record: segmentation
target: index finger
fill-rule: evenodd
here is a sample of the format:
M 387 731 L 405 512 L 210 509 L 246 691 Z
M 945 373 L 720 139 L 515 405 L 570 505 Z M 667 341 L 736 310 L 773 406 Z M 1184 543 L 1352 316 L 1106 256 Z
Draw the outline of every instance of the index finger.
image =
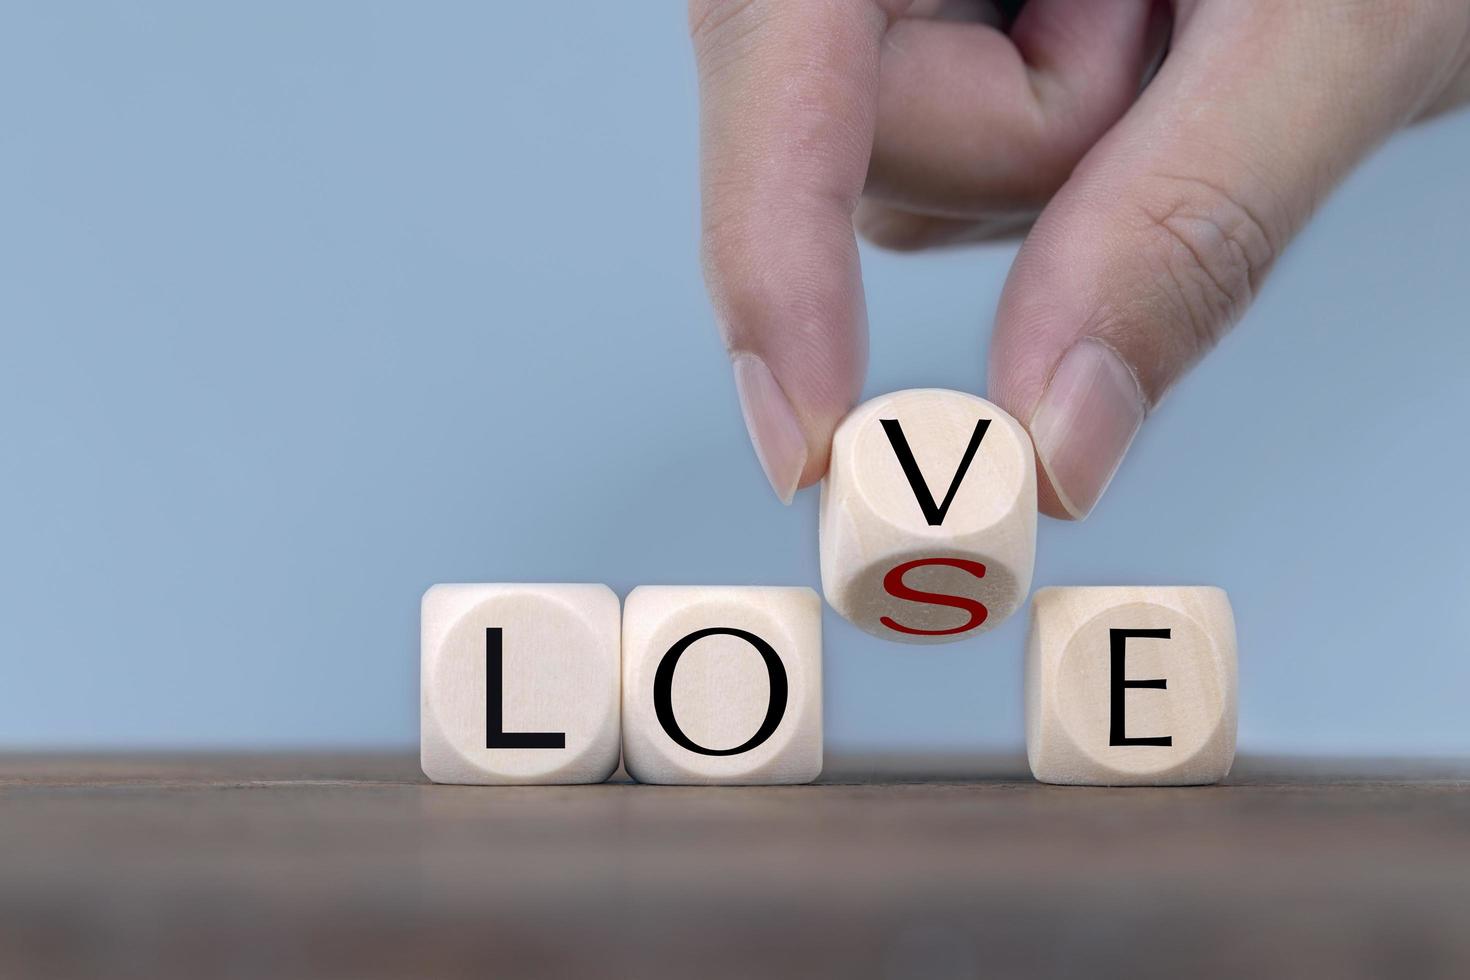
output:
M 733 363 L 743 413 L 760 462 L 778 497 L 788 503 L 797 488 L 817 482 L 826 471 L 832 431 L 859 395 L 866 364 L 866 317 L 852 216 L 863 187 L 875 128 L 881 39 L 890 23 L 912 0 L 691 0 L 690 22 L 700 81 L 704 269 L 717 320 Z

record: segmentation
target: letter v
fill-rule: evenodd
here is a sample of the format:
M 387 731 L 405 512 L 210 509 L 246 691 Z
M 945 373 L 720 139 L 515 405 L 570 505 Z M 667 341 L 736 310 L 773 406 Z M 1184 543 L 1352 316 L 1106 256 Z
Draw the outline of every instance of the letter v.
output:
M 928 524 L 932 526 L 941 525 L 962 480 L 977 451 L 990 423 L 988 419 L 978 420 L 968 445 L 942 504 L 936 506 L 900 425 L 898 419 L 881 419 L 881 423 Z

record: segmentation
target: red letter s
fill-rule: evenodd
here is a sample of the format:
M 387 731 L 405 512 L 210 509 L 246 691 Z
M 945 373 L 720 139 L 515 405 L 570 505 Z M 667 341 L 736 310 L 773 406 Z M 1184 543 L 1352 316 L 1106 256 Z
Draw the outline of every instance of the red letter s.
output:
M 905 562 L 891 569 L 883 578 L 884 590 L 896 598 L 962 609 L 969 613 L 969 621 L 953 629 L 931 630 L 919 629 L 903 626 L 887 616 L 881 617 L 880 622 L 885 626 L 896 631 L 916 635 L 952 635 L 970 630 L 982 625 L 988 615 L 988 609 L 979 601 L 965 597 L 926 592 L 910 588 L 904 584 L 903 577 L 910 569 L 930 565 L 942 565 L 960 569 L 982 579 L 986 573 L 985 566 L 979 562 L 955 558 L 926 558 Z

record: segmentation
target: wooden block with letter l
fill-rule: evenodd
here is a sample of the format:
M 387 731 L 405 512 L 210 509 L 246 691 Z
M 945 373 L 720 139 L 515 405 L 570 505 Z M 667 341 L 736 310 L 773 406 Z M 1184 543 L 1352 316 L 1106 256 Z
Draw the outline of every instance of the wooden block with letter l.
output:
M 835 432 L 828 476 L 822 486 L 820 525 L 821 577 L 826 600 L 843 616 L 869 633 L 888 639 L 914 643 L 948 642 L 981 633 L 1000 623 L 1022 605 L 1029 590 L 1034 562 L 1037 514 L 1035 458 L 1030 438 L 1022 426 L 998 407 L 972 394 L 936 389 L 916 389 L 881 396 L 854 409 Z
M 811 782 L 820 774 L 823 759 L 821 601 L 815 592 L 805 587 L 721 587 L 641 586 L 627 595 L 623 619 L 623 760 L 628 773 L 639 782 L 666 784 L 767 784 Z
M 431 587 L 423 596 L 421 619 L 421 767 L 427 778 L 440 783 L 487 784 L 591 783 L 605 781 L 617 768 L 620 748 L 620 610 L 617 596 L 604 584 L 442 584 Z
M 1041 782 L 1090 785 L 1190 785 L 1216 783 L 1227 775 L 1234 758 L 1237 723 L 1237 656 L 1234 618 L 1226 592 L 1215 587 L 1067 587 L 1042 589 L 1035 594 L 1025 669 L 1026 750 L 1033 774 Z

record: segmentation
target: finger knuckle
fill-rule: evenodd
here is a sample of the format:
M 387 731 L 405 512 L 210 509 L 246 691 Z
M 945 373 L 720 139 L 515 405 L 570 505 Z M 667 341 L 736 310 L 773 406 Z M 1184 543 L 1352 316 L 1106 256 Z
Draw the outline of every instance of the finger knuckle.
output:
M 690 0 L 688 7 L 688 21 L 691 38 L 698 44 L 705 39 L 716 35 L 752 12 L 758 0 Z
M 851 313 L 849 297 L 843 292 L 843 281 L 833 270 L 845 270 L 856 260 L 849 230 L 846 245 L 808 239 L 784 244 L 771 236 L 769 228 L 736 219 L 705 238 L 702 253 L 706 280 L 727 347 L 732 351 L 759 347 L 767 333 L 779 325 L 785 346 L 822 348 L 821 338 L 834 329 L 833 325 Z
M 1278 251 L 1276 234 L 1255 211 L 1227 188 L 1200 178 L 1159 178 L 1142 208 L 1147 239 L 1143 253 L 1156 267 L 1156 279 L 1172 312 L 1189 330 L 1194 344 L 1201 351 L 1212 347 L 1249 306 Z

